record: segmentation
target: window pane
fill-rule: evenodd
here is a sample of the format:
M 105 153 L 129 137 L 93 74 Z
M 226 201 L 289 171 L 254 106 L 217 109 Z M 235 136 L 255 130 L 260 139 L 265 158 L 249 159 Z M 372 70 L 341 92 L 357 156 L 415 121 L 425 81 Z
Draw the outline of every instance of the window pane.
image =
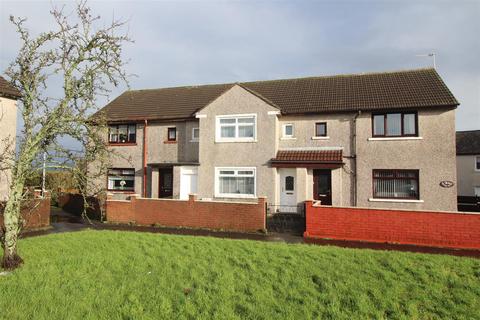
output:
M 220 130 L 220 136 L 223 138 L 234 138 L 235 136 L 235 127 L 233 126 L 222 126 Z
M 168 128 L 168 140 L 176 140 L 176 128 Z
M 198 139 L 199 137 L 199 128 L 193 128 L 193 132 L 192 136 L 194 139 Z
M 219 177 L 219 192 L 222 194 L 237 194 L 254 195 L 254 177 Z
M 249 170 L 250 171 L 238 171 L 238 175 L 253 175 L 253 171 Z
M 416 118 L 415 114 L 404 114 L 404 134 L 407 135 L 412 135 L 416 134 L 416 124 L 415 122 Z
M 292 176 L 289 176 L 285 177 L 285 191 L 294 191 L 294 177 Z
M 285 130 L 284 135 L 287 136 L 293 136 L 293 125 L 285 125 Z
M 241 126 L 239 126 L 238 131 L 239 137 L 242 138 L 253 138 L 254 136 L 254 126 L 252 125 L 247 125 L 249 126 L 243 125 Z
M 254 122 L 254 117 L 251 117 L 247 118 L 240 118 L 238 119 L 238 123 L 246 123 L 253 124 Z
M 476 169 L 479 170 L 480 170 L 480 156 L 477 156 L 476 159 Z
M 120 125 L 119 127 L 118 125 L 119 141 L 120 142 L 127 142 L 128 136 L 128 126 L 126 125 Z
M 227 118 L 225 119 L 220 119 L 220 124 L 234 124 L 236 123 L 236 119 L 234 118 Z
M 131 142 L 135 142 L 136 138 L 136 126 L 134 125 L 130 125 L 128 128 L 129 135 L 128 137 L 128 141 Z
M 385 135 L 384 126 L 384 115 L 375 115 L 374 118 L 374 130 L 373 134 L 376 136 L 381 136 Z
M 233 171 L 222 170 L 221 172 L 220 170 L 220 175 L 234 175 L 235 172 Z
M 326 124 L 324 123 L 317 123 L 316 126 L 316 136 L 326 136 Z
M 387 135 L 390 136 L 397 136 L 401 135 L 401 118 L 402 118 L 400 113 L 396 113 L 394 114 L 387 114 Z

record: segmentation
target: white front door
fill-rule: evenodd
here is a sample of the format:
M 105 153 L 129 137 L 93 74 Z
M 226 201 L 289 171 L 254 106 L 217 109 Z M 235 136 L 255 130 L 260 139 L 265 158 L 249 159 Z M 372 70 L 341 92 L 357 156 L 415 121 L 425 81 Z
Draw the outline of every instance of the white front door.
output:
M 280 206 L 276 211 L 283 212 L 297 212 L 296 186 L 297 182 L 296 181 L 296 168 L 279 168 L 280 185 Z
M 189 194 L 193 194 L 197 192 L 197 183 L 198 171 L 197 167 L 182 167 L 181 169 L 180 188 L 180 199 L 184 200 L 188 200 L 189 196 Z

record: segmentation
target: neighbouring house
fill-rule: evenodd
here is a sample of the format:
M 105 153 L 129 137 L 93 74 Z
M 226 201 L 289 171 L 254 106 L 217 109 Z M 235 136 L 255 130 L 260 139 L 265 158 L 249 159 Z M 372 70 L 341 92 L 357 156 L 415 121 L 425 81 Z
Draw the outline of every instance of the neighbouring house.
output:
M 457 192 L 459 197 L 480 197 L 480 130 L 474 130 L 470 131 L 460 131 L 456 133 L 457 170 Z
M 133 192 L 147 198 L 170 198 L 187 199 L 190 193 L 196 193 L 199 199 L 244 201 L 266 195 L 269 208 L 276 211 L 295 211 L 305 200 L 316 199 L 325 205 L 456 211 L 457 191 L 446 182 L 456 182 L 455 147 L 455 109 L 459 104 L 434 68 L 402 71 L 302 78 L 127 91 L 100 110 L 109 122 L 108 142 L 113 154 L 107 178 L 98 181 L 119 199 Z
M 15 152 L 17 113 L 17 99 L 20 98 L 20 92 L 15 88 L 6 80 L 0 76 L 0 202 L 6 200 L 8 196 L 11 177 L 11 172 L 7 169 L 9 161 L 12 161 L 12 157 Z

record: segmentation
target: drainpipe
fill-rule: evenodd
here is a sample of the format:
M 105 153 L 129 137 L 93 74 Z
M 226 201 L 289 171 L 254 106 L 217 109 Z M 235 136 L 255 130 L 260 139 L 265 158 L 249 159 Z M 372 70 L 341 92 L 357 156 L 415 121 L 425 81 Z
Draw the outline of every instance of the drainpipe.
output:
M 357 129 L 357 118 L 362 114 L 361 110 L 359 110 L 357 114 L 356 113 L 353 119 L 353 131 L 352 148 L 351 152 L 354 165 L 352 166 L 354 167 L 353 172 L 353 180 L 354 178 L 353 189 L 354 187 L 353 198 L 354 206 L 357 206 L 357 192 L 358 188 L 357 184 L 357 133 L 356 135 Z
M 148 122 L 145 118 L 144 122 L 143 137 L 143 197 L 146 197 L 147 183 L 147 142 L 146 144 L 147 138 L 147 130 Z

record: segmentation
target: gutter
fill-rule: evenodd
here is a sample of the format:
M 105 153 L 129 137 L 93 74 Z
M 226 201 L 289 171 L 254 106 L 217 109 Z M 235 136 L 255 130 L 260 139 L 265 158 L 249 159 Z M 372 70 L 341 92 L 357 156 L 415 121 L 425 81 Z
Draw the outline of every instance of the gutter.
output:
M 147 183 L 147 144 L 146 144 L 148 120 L 146 119 L 144 120 L 143 139 L 143 197 L 146 197 Z

